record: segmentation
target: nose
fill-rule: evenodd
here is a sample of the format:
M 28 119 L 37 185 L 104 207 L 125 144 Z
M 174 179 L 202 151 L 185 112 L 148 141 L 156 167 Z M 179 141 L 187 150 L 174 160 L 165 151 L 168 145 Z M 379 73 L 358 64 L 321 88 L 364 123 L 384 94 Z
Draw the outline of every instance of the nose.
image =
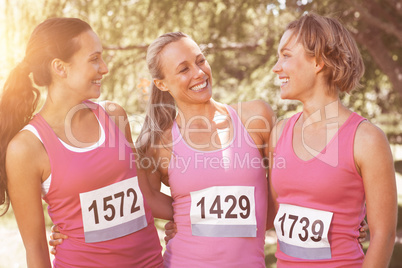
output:
M 203 77 L 205 74 L 204 70 L 199 66 L 196 66 L 194 77 L 195 78 Z
M 282 68 L 281 69 L 280 59 L 278 59 L 276 63 L 272 69 L 273 72 L 277 74 L 280 72 L 281 72 Z
M 99 73 L 101 73 L 103 75 L 107 74 L 109 72 L 106 64 L 103 59 L 102 57 L 99 67 Z

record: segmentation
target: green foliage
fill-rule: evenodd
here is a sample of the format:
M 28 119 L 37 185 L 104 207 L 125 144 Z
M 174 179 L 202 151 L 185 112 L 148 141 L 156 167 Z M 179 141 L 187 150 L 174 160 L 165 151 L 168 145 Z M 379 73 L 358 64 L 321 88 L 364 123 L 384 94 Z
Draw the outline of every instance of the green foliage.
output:
M 173 31 L 181 31 L 187 33 L 204 48 L 213 71 L 214 87 L 214 98 L 220 101 L 230 103 L 255 99 L 262 99 L 270 103 L 281 118 L 298 109 L 298 103 L 280 100 L 279 95 L 279 84 L 272 68 L 276 62 L 277 46 L 286 24 L 310 10 L 323 14 L 339 16 L 354 34 L 360 46 L 366 66 L 366 73 L 362 80 L 363 88 L 343 97 L 345 104 L 363 115 L 382 123 L 384 127 L 392 132 L 396 129 L 385 120 L 379 119 L 382 114 L 391 114 L 390 119 L 398 119 L 398 108 L 401 104 L 401 98 L 393 74 L 373 54 L 374 46 L 366 40 L 375 39 L 388 56 L 382 57 L 384 62 L 388 63 L 389 56 L 394 64 L 392 69 L 402 68 L 402 45 L 398 38 L 401 21 L 393 19 L 401 12 L 391 9 L 393 1 L 368 0 L 364 6 L 362 0 L 346 1 L 317 0 L 295 1 L 253 0 L 91 0 L 43 0 L 33 1 L 24 0 L 16 2 L 7 1 L 4 8 L 0 10 L 5 16 L 3 30 L 7 38 L 6 53 L 0 57 L 5 62 L 4 67 L 0 72 L 0 87 L 4 82 L 6 75 L 12 67 L 23 58 L 23 51 L 27 40 L 35 25 L 49 17 L 60 16 L 79 17 L 89 22 L 100 37 L 104 46 L 104 56 L 110 71 L 104 80 L 102 99 L 114 100 L 125 107 L 129 115 L 134 116 L 143 114 L 148 97 L 150 77 L 145 62 L 146 49 L 150 42 L 163 33 Z M 373 35 L 375 27 L 366 19 L 374 7 L 379 8 L 378 19 L 386 25 L 392 25 L 394 30 Z

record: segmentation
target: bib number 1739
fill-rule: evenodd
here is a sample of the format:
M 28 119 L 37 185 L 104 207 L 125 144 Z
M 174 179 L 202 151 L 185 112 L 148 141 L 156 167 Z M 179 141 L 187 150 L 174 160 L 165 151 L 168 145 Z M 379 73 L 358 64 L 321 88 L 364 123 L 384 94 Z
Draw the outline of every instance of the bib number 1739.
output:
M 330 229 L 333 213 L 331 212 L 281 203 L 274 222 L 280 248 L 282 252 L 290 256 L 305 259 L 326 259 L 331 258 L 331 250 L 328 235 Z

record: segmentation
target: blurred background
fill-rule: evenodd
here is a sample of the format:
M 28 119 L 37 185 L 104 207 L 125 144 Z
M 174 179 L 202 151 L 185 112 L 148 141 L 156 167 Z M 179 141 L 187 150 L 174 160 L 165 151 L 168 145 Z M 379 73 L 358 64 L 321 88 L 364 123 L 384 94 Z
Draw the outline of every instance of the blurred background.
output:
M 353 34 L 363 55 L 366 71 L 362 80 L 363 88 L 342 96 L 343 102 L 348 106 L 382 128 L 387 135 L 394 155 L 398 188 L 402 191 L 402 126 L 401 122 L 402 86 L 402 0 L 212 0 L 0 0 L 0 92 L 10 70 L 19 62 L 23 60 L 27 41 L 35 26 L 49 17 L 78 17 L 88 22 L 101 38 L 104 48 L 104 57 L 110 72 L 102 81 L 102 94 L 101 98 L 116 101 L 127 110 L 135 139 L 140 130 L 152 81 L 145 64 L 146 49 L 150 42 L 165 32 L 180 31 L 187 33 L 204 49 L 213 72 L 213 99 L 226 103 L 259 99 L 267 101 L 277 113 L 278 117 L 287 117 L 300 109 L 298 102 L 284 101 L 279 98 L 279 81 L 271 70 L 277 58 L 277 45 L 287 23 L 310 11 L 339 18 Z M 6 216 L 0 218 L 0 268 L 25 267 L 25 253 L 11 209 Z M 402 267 L 402 221 L 398 223 L 398 234 L 390 267 Z M 274 253 L 276 241 L 273 232 L 267 232 L 267 267 L 275 267 Z M 164 222 L 157 220 L 157 227 L 163 227 Z M 402 192 L 399 196 L 400 210 L 402 205 Z M 369 240 L 363 244 L 366 249 L 369 244 Z

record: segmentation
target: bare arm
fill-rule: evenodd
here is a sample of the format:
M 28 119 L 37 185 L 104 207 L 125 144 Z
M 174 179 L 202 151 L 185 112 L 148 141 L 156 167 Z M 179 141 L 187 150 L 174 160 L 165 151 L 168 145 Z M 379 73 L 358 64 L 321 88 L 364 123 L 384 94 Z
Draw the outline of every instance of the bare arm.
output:
M 270 229 L 274 227 L 274 221 L 277 211 L 279 207 L 277 201 L 276 202 L 277 196 L 277 195 L 272 185 L 272 175 L 271 177 L 272 170 L 274 166 L 274 154 L 276 146 L 277 143 L 282 133 L 283 128 L 286 122 L 287 121 L 283 120 L 278 122 L 277 123 L 273 128 L 270 136 L 269 145 L 269 154 L 268 152 L 269 158 L 269 194 L 270 198 L 269 199 L 267 219 L 267 227 L 266 225 L 267 230 Z
M 362 267 L 388 267 L 389 262 L 391 257 L 395 240 L 395 236 L 397 219 L 397 196 L 395 174 L 392 156 L 388 142 L 383 132 L 373 125 L 367 122 L 363 122 L 359 127 L 356 133 L 354 148 L 354 153 L 356 165 L 362 176 L 365 190 L 367 213 L 367 219 L 370 226 L 370 233 L 371 235 L 369 247 Z
M 35 268 L 51 267 L 47 243 L 44 217 L 41 198 L 41 186 L 43 171 L 41 168 L 41 160 L 46 161 L 46 153 L 39 140 L 32 138 L 31 134 L 25 131 L 18 134 L 10 143 L 7 150 L 6 163 L 6 167 L 8 179 L 8 190 L 12 205 L 19 229 L 26 251 L 28 267 Z
M 169 220 L 173 220 L 173 212 L 172 203 L 173 201 L 171 197 L 160 192 L 160 183 L 155 185 L 155 183 L 151 184 L 151 182 L 154 182 L 159 173 L 153 170 L 147 170 L 143 168 L 141 164 L 147 162 L 141 160 L 135 150 L 131 134 L 130 126 L 126 112 L 123 108 L 115 103 L 107 102 L 103 104 L 107 112 L 111 117 L 115 123 L 125 135 L 127 141 L 133 150 L 137 172 L 139 184 L 142 193 L 151 210 L 154 217 Z
M 160 183 L 158 188 L 153 182 L 152 187 L 150 181 L 160 180 L 160 175 L 158 171 L 154 172 L 151 170 L 143 170 L 142 168 L 138 168 L 139 184 L 144 195 L 147 201 L 151 208 L 153 216 L 157 218 L 168 220 L 173 220 L 173 208 L 172 204 L 173 200 L 171 197 L 160 192 Z
M 262 101 L 250 101 L 252 102 L 241 103 L 233 107 L 237 109 L 243 123 L 260 151 L 261 155 L 264 160 L 264 166 L 266 167 L 267 181 L 269 177 L 269 167 L 271 162 L 270 155 L 271 147 L 269 144 L 270 138 L 273 134 L 273 129 L 276 118 L 272 108 L 266 103 Z M 271 186 L 268 186 L 268 206 L 266 228 L 267 230 L 273 228 L 273 218 L 275 217 L 276 211 L 274 205 L 274 200 L 270 190 Z

